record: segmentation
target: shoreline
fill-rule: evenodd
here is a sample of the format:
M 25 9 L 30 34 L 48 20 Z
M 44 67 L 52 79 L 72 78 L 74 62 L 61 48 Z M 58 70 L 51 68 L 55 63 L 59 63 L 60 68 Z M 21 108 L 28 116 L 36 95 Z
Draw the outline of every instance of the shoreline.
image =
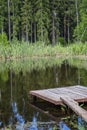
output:
M 72 59 L 76 59 L 87 60 L 87 55 L 76 55 L 62 54 L 58 54 L 54 55 L 50 56 L 52 55 L 46 55 L 38 56 L 40 55 L 28 56 L 4 56 L 6 57 L 0 56 L 0 61 L 5 60 L 5 61 L 9 61 L 12 60 L 10 61 L 15 60 L 20 60 L 25 59 L 23 60 L 32 59 L 39 59 L 52 58 L 60 58 L 58 59 L 62 58 L 67 59 L 71 58 Z

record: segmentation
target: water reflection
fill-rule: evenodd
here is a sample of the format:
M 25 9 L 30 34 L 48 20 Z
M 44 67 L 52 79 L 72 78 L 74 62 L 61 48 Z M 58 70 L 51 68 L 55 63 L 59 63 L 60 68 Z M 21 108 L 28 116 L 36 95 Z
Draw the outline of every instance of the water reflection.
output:
M 3 122 L 1 120 L 0 123 L 0 129 L 3 125 Z
M 34 116 L 33 119 L 31 126 L 30 125 L 29 130 L 38 130 L 37 118 Z
M 78 117 L 78 130 L 86 130 L 85 126 L 86 128 L 86 122 L 80 117 Z
M 14 117 L 17 122 L 16 126 L 16 130 L 24 130 L 25 119 L 24 119 L 22 115 L 20 115 L 18 111 L 17 104 L 16 102 L 12 102 L 12 108 L 14 115 Z
M 72 59 L 68 61 L 61 59 L 62 60 L 53 58 L 51 59 L 39 59 L 41 60 L 36 59 L 25 61 L 26 60 L 18 61 L 4 62 L 0 64 L 0 115 L 0 128 L 6 125 L 14 125 L 17 127 L 14 129 L 18 130 L 21 129 L 19 130 L 25 129 L 26 121 L 32 122 L 31 124 L 27 125 L 27 129 L 31 130 L 35 129 L 36 130 L 46 130 L 59 129 L 58 126 L 50 125 L 46 124 L 46 129 L 45 126 L 38 125 L 38 121 L 46 122 L 50 120 L 52 118 L 46 118 L 48 117 L 42 115 L 36 116 L 36 110 L 31 108 L 28 104 L 30 98 L 29 94 L 28 96 L 30 90 L 41 89 L 57 87 L 74 85 L 79 84 L 87 86 L 87 61 L 73 60 Z M 70 129 L 67 124 L 67 122 L 65 125 L 65 122 L 60 122 L 61 130 L 68 130 Z M 79 120 L 81 121 L 79 118 L 78 120 L 78 130 L 85 129 L 86 129 L 86 125 L 85 123 L 79 123 Z M 54 110 L 54 108 L 50 108 L 50 105 L 49 107 L 50 111 L 51 109 Z M 26 105 L 25 103 L 26 101 Z M 26 110 L 26 114 L 25 112 Z
M 52 125 L 50 122 L 50 124 L 45 122 L 41 124 L 40 123 L 38 119 L 39 119 L 39 112 L 35 112 L 37 113 L 33 115 L 32 122 L 26 125 L 27 121 L 26 123 L 25 119 L 18 111 L 17 103 L 14 101 L 12 103 L 12 111 L 13 113 L 10 118 L 9 121 L 8 129 L 6 128 L 4 123 L 1 121 L 0 122 L 0 128 L 3 128 L 1 129 L 0 130 L 13 130 L 13 126 L 15 126 L 14 130 L 71 130 L 71 128 L 69 128 L 67 124 L 63 121 L 61 121 L 56 125 Z M 86 122 L 80 117 L 78 117 L 78 130 L 86 130 Z
M 62 120 L 59 124 L 60 130 L 71 130 L 66 124 L 66 122 L 65 124 Z

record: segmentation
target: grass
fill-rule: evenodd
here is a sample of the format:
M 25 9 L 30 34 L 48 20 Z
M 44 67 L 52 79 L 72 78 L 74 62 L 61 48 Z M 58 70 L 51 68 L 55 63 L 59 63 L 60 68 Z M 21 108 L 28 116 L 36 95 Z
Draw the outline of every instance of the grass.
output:
M 69 46 L 68 46 L 66 51 L 70 54 L 73 55 L 87 55 L 87 43 L 75 43 L 77 44 L 73 44 Z
M 17 41 L 16 43 L 12 43 L 8 45 L 4 46 L 5 45 L 0 44 L 0 58 L 3 59 L 13 59 L 20 58 L 35 57 L 40 57 L 53 56 L 57 56 L 61 57 L 60 56 L 64 57 L 69 56 L 74 56 L 85 55 L 86 57 L 87 53 L 87 43 L 79 43 L 71 44 L 65 47 L 62 46 L 57 44 L 58 45 L 53 46 L 49 45 L 46 45 L 42 43 L 37 42 L 39 43 L 30 44 L 25 42 L 23 42 L 21 43 Z

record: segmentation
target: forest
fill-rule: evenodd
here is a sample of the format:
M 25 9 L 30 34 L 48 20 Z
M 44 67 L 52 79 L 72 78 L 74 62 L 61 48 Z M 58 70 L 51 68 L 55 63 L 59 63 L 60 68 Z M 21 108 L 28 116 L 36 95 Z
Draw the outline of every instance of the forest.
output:
M 41 41 L 46 43 L 47 44 L 53 44 L 53 45 L 60 42 L 60 43 L 65 44 L 73 42 L 77 40 L 80 41 L 85 42 L 87 39 L 87 14 L 87 0 L 53 0 L 55 1 L 49 0 L 7 0 L 0 0 L 0 32 L 2 35 L 3 31 L 7 36 L 10 42 L 13 39 L 28 41 L 30 43 L 34 43 L 38 41 Z

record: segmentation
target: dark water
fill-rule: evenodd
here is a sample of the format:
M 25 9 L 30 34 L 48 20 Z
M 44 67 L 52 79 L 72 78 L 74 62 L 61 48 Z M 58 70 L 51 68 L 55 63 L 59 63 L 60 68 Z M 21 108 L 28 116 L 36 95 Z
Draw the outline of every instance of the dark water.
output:
M 55 106 L 52 104 L 39 100 L 38 100 L 36 104 L 33 104 L 29 92 L 31 90 L 61 87 L 75 85 L 82 85 L 87 86 L 87 61 L 75 59 L 69 59 L 69 60 L 50 58 L 47 58 L 43 59 L 27 59 L 29 60 L 2 61 L 0 64 L 0 129 L 11 130 L 87 130 L 86 124 L 81 118 L 76 116 L 70 109 L 65 106 L 59 107 L 61 106 Z M 81 105 L 84 105 L 85 109 L 87 109 L 86 107 L 87 105 L 82 103 Z

